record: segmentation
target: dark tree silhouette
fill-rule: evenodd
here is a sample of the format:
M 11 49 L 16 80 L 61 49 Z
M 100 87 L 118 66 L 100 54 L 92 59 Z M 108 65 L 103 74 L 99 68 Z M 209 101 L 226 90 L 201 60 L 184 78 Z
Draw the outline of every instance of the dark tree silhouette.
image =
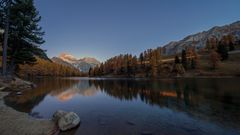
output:
M 186 71 L 187 67 L 187 61 L 186 50 L 182 50 L 182 58 L 181 62 L 183 66 L 185 69 Z

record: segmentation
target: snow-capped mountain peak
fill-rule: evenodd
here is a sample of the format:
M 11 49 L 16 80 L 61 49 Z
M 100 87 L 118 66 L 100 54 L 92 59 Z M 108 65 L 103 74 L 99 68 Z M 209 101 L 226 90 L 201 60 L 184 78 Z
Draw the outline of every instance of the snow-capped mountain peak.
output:
M 59 58 L 66 62 L 71 63 L 75 63 L 77 61 L 77 57 L 76 59 L 73 55 L 65 53 L 61 53 L 59 56 Z
M 100 63 L 97 59 L 90 57 L 86 57 L 79 59 L 70 54 L 64 53 L 62 53 L 58 56 L 60 57 L 56 57 L 52 58 L 52 62 L 53 61 L 60 64 L 68 65 L 68 64 L 78 69 L 83 72 L 88 72 L 91 67 L 93 68 L 94 67 L 100 64 Z M 67 64 L 65 63 L 69 63 Z

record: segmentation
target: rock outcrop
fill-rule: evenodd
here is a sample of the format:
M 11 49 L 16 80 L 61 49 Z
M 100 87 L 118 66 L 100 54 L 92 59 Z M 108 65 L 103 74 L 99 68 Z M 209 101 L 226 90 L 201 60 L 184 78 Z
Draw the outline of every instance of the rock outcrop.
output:
M 240 20 L 229 25 L 220 26 L 216 26 L 207 31 L 200 32 L 192 35 L 190 35 L 179 41 L 177 41 L 171 42 L 163 46 L 164 50 L 166 51 L 162 52 L 166 55 L 172 55 L 178 53 L 179 53 L 188 46 L 195 45 L 196 49 L 200 49 L 205 47 L 207 39 L 212 37 L 216 37 L 217 39 L 221 39 L 224 35 L 228 35 L 230 34 L 234 36 L 239 39 L 240 39 Z

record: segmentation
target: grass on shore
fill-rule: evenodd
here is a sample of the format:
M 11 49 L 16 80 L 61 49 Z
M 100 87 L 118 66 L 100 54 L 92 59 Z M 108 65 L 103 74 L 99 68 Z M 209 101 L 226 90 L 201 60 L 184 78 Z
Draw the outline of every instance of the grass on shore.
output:
M 229 54 L 229 59 L 224 61 L 220 61 L 219 64 L 218 68 L 216 70 L 212 70 L 210 67 L 209 63 L 209 59 L 208 56 L 205 56 L 201 57 L 200 62 L 200 72 L 207 74 L 211 74 L 210 73 L 217 75 L 235 76 L 239 76 L 240 74 L 240 53 L 235 53 L 237 54 Z

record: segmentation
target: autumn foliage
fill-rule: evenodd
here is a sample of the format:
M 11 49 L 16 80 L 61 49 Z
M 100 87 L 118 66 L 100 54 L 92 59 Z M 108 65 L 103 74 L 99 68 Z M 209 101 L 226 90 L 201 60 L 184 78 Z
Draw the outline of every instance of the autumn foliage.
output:
M 27 64 L 23 65 L 20 65 L 18 74 L 21 76 L 78 76 L 83 75 L 78 69 L 70 67 L 55 63 L 51 62 L 51 61 L 38 58 L 36 64 L 32 65 Z

